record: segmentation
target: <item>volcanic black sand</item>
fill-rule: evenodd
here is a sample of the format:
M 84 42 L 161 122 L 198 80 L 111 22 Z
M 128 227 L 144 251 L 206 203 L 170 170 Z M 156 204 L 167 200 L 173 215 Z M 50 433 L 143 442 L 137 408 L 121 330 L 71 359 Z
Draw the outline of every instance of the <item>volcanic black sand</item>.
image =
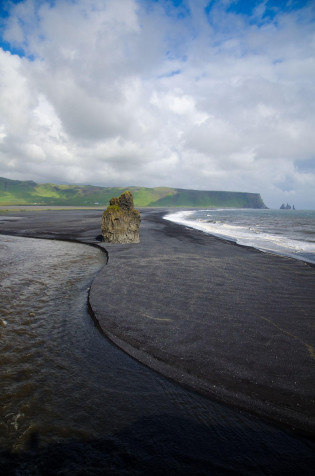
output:
M 237 245 L 162 219 L 167 211 L 146 209 L 141 212 L 140 244 L 126 245 L 112 245 L 99 242 L 101 210 L 36 211 L 9 212 L 7 218 L 0 214 L 0 233 L 35 237 L 73 240 L 101 246 L 109 252 L 109 262 L 96 277 L 90 291 L 90 304 L 103 332 L 113 341 L 132 356 L 165 375 L 208 396 L 268 418 L 314 438 L 315 432 L 315 270 L 312 266 L 296 260 L 269 254 Z

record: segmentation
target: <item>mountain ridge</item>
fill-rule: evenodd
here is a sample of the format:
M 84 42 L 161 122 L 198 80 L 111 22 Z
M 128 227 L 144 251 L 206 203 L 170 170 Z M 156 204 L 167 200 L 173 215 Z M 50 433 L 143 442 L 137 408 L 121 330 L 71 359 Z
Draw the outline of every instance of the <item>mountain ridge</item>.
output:
M 26 181 L 7 179 L 0 176 L 0 205 L 34 205 L 67 206 L 106 207 L 110 199 L 114 196 L 120 195 L 123 191 L 128 190 L 133 194 L 135 207 L 180 207 L 245 208 L 267 208 L 259 193 L 196 190 L 166 187 L 158 187 L 152 188 L 132 186 L 128 187 L 105 187 L 90 185 L 59 185 L 51 183 L 37 183 L 31 180 Z

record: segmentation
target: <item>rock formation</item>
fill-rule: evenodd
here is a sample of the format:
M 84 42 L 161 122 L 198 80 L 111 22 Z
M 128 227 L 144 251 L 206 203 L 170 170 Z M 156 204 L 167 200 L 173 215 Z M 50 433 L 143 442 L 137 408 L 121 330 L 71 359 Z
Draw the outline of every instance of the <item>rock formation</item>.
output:
M 291 204 L 290 206 L 287 202 L 286 206 L 284 202 L 280 207 L 280 209 L 292 210 L 291 209 Z M 295 208 L 293 204 L 293 208 L 295 211 Z
M 139 230 L 141 218 L 140 217 L 140 212 L 134 209 L 133 197 L 130 191 L 126 191 L 117 198 L 112 198 L 108 207 L 103 213 L 101 226 L 103 238 L 105 242 L 116 243 L 139 243 Z

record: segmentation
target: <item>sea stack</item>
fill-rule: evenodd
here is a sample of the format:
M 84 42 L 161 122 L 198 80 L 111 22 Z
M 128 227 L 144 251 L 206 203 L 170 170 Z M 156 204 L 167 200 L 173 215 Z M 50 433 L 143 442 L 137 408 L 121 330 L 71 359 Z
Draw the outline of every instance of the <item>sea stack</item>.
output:
M 139 211 L 134 208 L 133 197 L 130 191 L 126 191 L 117 198 L 112 198 L 109 203 L 110 203 L 106 210 L 103 212 L 101 226 L 103 238 L 104 241 L 110 243 L 119 243 L 123 244 L 128 243 L 139 243 L 139 229 L 141 220 Z

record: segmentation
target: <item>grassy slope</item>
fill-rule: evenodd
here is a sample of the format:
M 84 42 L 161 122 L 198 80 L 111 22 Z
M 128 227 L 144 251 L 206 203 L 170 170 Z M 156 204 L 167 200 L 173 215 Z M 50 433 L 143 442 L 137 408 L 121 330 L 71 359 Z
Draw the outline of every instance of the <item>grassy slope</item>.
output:
M 0 178 L 0 205 L 47 205 L 54 206 L 58 205 L 69 206 L 93 206 L 98 205 L 102 207 L 106 207 L 110 199 L 115 196 L 119 196 L 127 188 L 119 187 L 106 187 L 70 185 L 38 184 L 32 181 L 19 181 Z M 264 204 L 259 194 L 236 192 L 201 191 L 178 189 L 163 187 L 157 188 L 129 187 L 128 189 L 132 192 L 136 207 L 156 206 L 201 207 L 222 207 L 245 208 L 264 208 Z

